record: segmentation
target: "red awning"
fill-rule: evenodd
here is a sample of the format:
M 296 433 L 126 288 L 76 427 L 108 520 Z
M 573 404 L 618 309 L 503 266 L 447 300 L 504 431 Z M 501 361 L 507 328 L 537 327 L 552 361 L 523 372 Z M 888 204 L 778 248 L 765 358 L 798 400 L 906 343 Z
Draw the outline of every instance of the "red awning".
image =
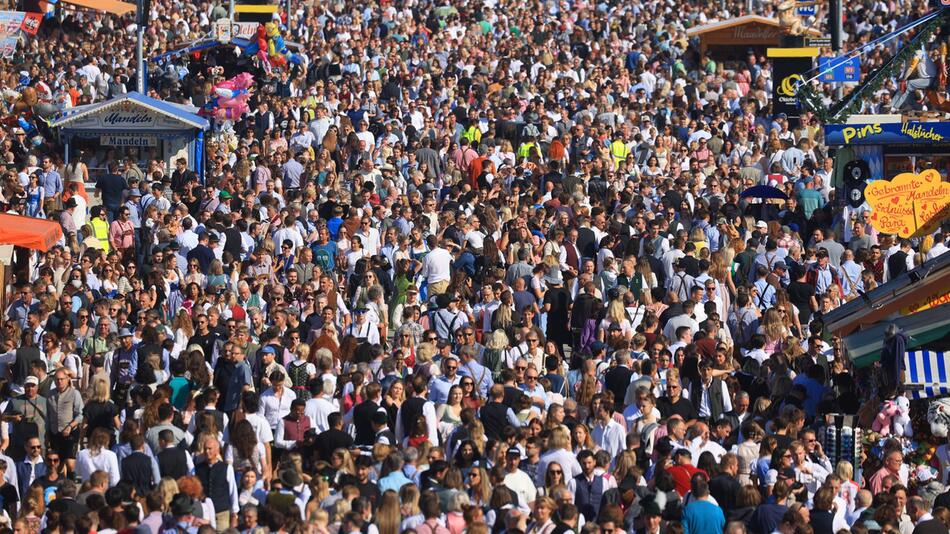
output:
M 102 11 L 121 16 L 127 13 L 135 11 L 136 7 L 135 4 L 124 2 L 117 0 L 63 0 L 67 3 L 95 10 Z
M 62 236 L 62 227 L 57 222 L 48 220 L 8 214 L 0 214 L 0 245 L 14 245 L 35 250 L 46 251 L 57 243 Z

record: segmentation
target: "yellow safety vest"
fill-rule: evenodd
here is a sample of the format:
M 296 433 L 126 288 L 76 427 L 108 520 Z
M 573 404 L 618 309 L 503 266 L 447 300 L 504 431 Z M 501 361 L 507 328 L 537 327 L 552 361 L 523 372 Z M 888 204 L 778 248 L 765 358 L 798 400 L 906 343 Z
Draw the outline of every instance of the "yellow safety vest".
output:
M 482 134 L 480 130 L 476 125 L 472 125 L 462 133 L 462 138 L 467 139 L 470 143 L 475 142 L 481 142 Z
M 629 150 L 626 145 L 622 140 L 619 139 L 612 142 L 610 149 L 612 155 L 615 161 L 615 164 L 619 164 L 620 162 L 624 161 L 629 154 Z
M 99 240 L 101 246 L 105 254 L 109 254 L 110 246 L 108 237 L 109 227 L 107 222 L 97 217 L 92 219 L 90 223 L 92 226 L 95 238 Z
M 540 158 L 540 151 L 534 142 L 528 142 L 521 145 L 518 150 L 517 155 L 518 159 L 525 159 L 529 158 L 533 150 Z

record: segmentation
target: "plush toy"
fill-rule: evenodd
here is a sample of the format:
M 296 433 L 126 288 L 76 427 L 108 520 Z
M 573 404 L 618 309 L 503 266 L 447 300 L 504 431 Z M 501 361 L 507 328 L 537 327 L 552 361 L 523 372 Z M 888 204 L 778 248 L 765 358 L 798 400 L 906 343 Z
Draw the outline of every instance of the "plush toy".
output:
M 208 100 L 200 113 L 206 116 L 212 116 L 220 120 L 237 120 L 248 111 L 248 100 L 250 96 L 249 90 L 253 83 L 254 79 L 249 73 L 241 73 L 232 78 L 219 83 L 211 88 Z
M 260 60 L 262 65 L 267 70 L 271 69 L 267 54 L 268 45 L 267 42 L 267 31 L 264 25 L 259 25 L 257 29 L 255 37 L 249 40 L 249 44 L 243 50 L 244 55 L 253 57 L 255 56 Z
M 2 96 L 7 103 L 10 114 L 14 117 L 19 117 L 24 115 L 29 116 L 33 113 L 33 109 L 39 101 L 36 90 L 32 87 L 24 87 L 19 91 L 8 89 L 3 89 Z
M 781 32 L 786 35 L 791 35 L 795 36 L 804 34 L 804 27 L 800 16 L 798 16 L 796 11 L 798 3 L 792 0 L 780 0 L 777 4 L 776 8 Z
M 930 426 L 932 435 L 941 438 L 947 437 L 950 426 L 950 398 L 942 398 L 930 402 L 927 413 L 927 420 Z
M 910 401 L 904 396 L 898 396 L 895 401 L 898 412 L 894 417 L 892 421 L 892 430 L 894 434 L 899 437 L 909 437 L 913 436 L 910 414 Z
M 899 413 L 898 407 L 894 401 L 889 400 L 885 402 L 875 418 L 871 429 L 876 432 L 882 437 L 887 437 L 891 432 L 892 421 L 895 415 Z
M 243 94 L 247 94 L 249 89 L 253 83 L 253 76 L 246 71 L 214 86 L 214 92 L 219 98 L 231 99 L 235 98 Z

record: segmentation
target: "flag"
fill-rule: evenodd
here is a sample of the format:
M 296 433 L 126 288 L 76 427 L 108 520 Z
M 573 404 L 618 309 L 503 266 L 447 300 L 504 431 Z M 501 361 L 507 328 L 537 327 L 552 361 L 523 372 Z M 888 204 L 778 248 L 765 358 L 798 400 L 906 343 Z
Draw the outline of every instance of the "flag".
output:
M 21 25 L 21 29 L 25 32 L 31 35 L 36 35 L 41 25 L 44 15 L 43 13 L 27 12 Z

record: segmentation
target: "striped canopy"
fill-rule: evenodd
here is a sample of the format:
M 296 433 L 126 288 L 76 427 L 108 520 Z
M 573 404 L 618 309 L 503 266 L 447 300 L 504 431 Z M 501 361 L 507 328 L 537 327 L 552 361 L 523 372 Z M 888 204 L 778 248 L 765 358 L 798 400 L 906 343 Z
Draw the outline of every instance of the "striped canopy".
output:
M 950 378 L 948 372 L 947 353 L 938 351 L 917 350 L 905 352 L 905 378 L 904 382 L 905 388 L 914 399 L 931 398 L 950 394 Z

